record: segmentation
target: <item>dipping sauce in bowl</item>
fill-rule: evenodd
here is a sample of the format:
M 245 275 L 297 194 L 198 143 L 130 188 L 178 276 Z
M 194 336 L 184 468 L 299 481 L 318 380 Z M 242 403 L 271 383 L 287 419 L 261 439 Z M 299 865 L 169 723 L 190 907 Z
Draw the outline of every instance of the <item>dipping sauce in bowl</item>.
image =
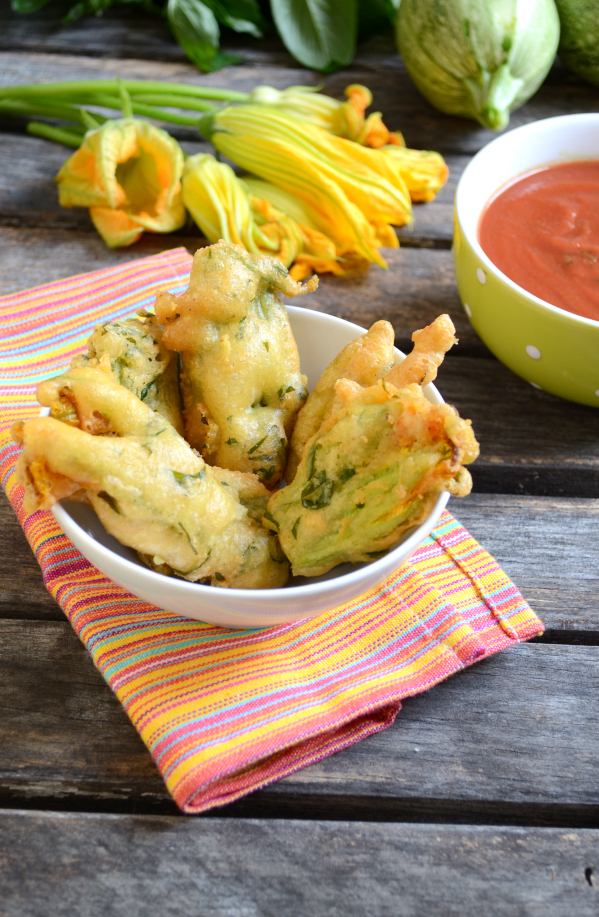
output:
M 526 291 L 553 305 L 586 318 L 599 320 L 599 160 L 570 162 L 541 168 L 515 180 L 502 188 L 491 198 L 482 213 L 478 229 L 479 242 L 484 252 L 497 268 Z

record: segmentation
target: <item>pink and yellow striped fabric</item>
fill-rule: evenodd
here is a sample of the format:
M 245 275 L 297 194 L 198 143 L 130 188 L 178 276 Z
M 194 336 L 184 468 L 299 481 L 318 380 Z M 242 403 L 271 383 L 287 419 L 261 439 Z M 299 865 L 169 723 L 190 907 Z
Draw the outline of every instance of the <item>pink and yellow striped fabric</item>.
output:
M 498 565 L 448 512 L 412 560 L 376 589 L 325 617 L 259 631 L 230 632 L 178 617 L 143 602 L 112 583 L 82 557 L 58 527 L 51 512 L 25 517 L 13 469 L 19 449 L 9 438 L 12 421 L 38 414 L 34 388 L 39 380 L 62 370 L 100 320 L 130 316 L 136 308 L 151 306 L 158 287 L 180 292 L 186 287 L 191 257 L 182 249 L 73 278 L 0 299 L 1 338 L 0 383 L 0 469 L 2 481 L 40 565 L 47 587 L 64 611 L 151 752 L 174 799 L 184 812 L 194 813 L 225 804 L 391 725 L 405 697 L 423 691 L 477 660 L 542 632 L 542 625 Z

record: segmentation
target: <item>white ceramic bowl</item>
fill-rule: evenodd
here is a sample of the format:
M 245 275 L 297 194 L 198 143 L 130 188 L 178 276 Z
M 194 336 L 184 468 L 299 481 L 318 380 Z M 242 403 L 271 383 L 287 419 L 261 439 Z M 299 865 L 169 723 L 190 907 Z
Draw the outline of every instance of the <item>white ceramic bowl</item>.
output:
M 286 588 L 267 590 L 223 589 L 196 584 L 158 574 L 141 564 L 133 550 L 125 547 L 107 533 L 91 508 L 79 503 L 64 501 L 53 508 L 55 518 L 65 533 L 86 558 L 108 577 L 140 598 L 176 614 L 228 628 L 259 628 L 314 617 L 358 597 L 384 579 L 407 560 L 433 529 L 448 501 L 449 493 L 440 494 L 430 515 L 420 526 L 409 532 L 382 558 L 365 565 L 341 565 L 323 576 L 312 578 L 295 577 Z M 338 318 L 301 308 L 288 306 L 290 321 L 298 346 L 303 372 L 307 374 L 309 389 L 313 388 L 325 368 L 344 346 L 364 333 L 364 329 Z M 430 402 L 438 404 L 443 401 L 433 384 L 423 389 Z M 405 356 L 396 350 L 396 361 L 400 362 Z

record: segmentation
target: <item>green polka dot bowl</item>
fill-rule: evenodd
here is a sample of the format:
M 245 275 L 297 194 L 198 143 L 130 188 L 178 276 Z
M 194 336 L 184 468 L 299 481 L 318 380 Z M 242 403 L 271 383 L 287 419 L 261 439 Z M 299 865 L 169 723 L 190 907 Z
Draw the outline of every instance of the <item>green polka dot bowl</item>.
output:
M 497 358 L 533 386 L 574 402 L 599 407 L 599 322 L 576 315 L 548 303 L 521 288 L 498 269 L 482 250 L 478 240 L 478 228 L 481 215 L 488 201 L 501 187 L 527 172 L 543 166 L 574 160 L 599 160 L 599 113 L 563 116 L 530 123 L 504 134 L 483 148 L 469 163 L 458 184 L 455 202 L 454 263 L 459 294 L 465 311 L 476 332 Z

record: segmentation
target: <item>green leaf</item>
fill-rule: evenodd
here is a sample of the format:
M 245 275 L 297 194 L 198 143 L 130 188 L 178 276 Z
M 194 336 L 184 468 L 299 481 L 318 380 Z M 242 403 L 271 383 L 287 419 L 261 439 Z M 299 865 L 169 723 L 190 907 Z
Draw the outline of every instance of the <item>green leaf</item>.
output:
M 358 41 L 364 41 L 374 35 L 392 34 L 391 23 L 395 20 L 390 18 L 388 7 L 389 0 L 358 0 Z
M 269 511 L 264 512 L 264 518 L 265 518 L 269 521 L 275 526 L 277 531 L 280 529 L 279 524 Z
M 357 0 L 271 0 L 271 7 L 274 20 L 280 35 L 287 49 L 304 66 L 321 71 L 330 72 L 350 63 L 355 53 L 357 33 Z
M 388 15 L 390 22 L 394 25 L 397 18 L 397 15 L 401 1 L 402 0 L 383 0 L 384 6 Z
M 330 504 L 334 488 L 334 482 L 326 476 L 326 472 L 323 469 L 315 474 L 313 478 L 308 482 L 301 492 L 301 502 L 303 507 L 307 509 L 317 509 L 322 508 Z
M 240 33 L 246 33 L 258 38 L 263 37 L 262 28 L 264 23 L 258 3 L 254 0 L 203 0 L 212 11 L 219 23 Z
M 167 13 L 168 22 L 177 41 L 191 61 L 206 72 L 211 72 L 229 64 L 239 62 L 240 58 L 219 51 L 220 31 L 216 17 L 210 8 L 199 0 L 168 0 Z
M 32 13 L 46 6 L 49 0 L 11 0 L 11 6 L 12 10 L 21 13 Z
M 109 493 L 102 491 L 97 494 L 97 497 L 101 499 L 117 514 L 121 514 L 117 501 Z
M 63 19 L 64 24 L 69 24 L 74 22 L 85 15 L 91 15 L 102 16 L 104 11 L 114 5 L 124 5 L 125 0 L 81 0 L 81 2 L 70 3 L 69 11 Z

